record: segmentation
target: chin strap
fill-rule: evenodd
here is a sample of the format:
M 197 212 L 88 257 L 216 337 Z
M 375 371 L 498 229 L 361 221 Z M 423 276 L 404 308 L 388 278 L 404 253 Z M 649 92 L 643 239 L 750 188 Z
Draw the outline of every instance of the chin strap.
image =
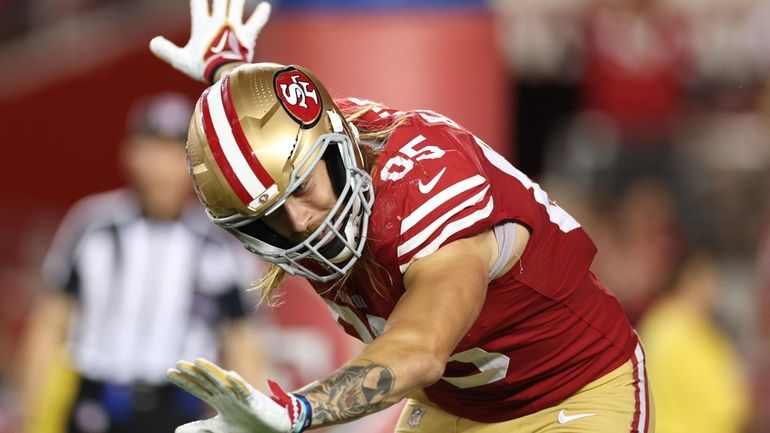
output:
M 272 399 L 280 405 L 284 406 L 287 410 L 291 423 L 291 433 L 299 433 L 305 430 L 310 426 L 312 419 L 312 409 L 307 399 L 303 396 L 299 394 L 287 393 L 274 381 L 268 379 L 268 384 L 269 388 L 273 394 Z

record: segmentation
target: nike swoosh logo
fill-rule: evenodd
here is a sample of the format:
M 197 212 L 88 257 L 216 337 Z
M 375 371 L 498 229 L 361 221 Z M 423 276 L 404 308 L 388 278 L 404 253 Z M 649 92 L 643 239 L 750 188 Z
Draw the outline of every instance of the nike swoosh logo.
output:
M 597 414 L 593 413 L 587 413 L 571 415 L 566 415 L 563 409 L 558 414 L 557 420 L 559 424 L 564 424 L 583 418 L 594 416 Z
M 444 167 L 431 181 L 424 185 L 421 180 L 418 183 L 418 187 L 421 193 L 426 194 L 430 192 L 435 186 L 443 175 L 447 167 Z
M 228 38 L 229 34 L 229 30 L 225 30 L 222 34 L 222 35 L 218 43 L 210 48 L 210 51 L 215 54 L 219 53 L 223 50 L 225 43 Z

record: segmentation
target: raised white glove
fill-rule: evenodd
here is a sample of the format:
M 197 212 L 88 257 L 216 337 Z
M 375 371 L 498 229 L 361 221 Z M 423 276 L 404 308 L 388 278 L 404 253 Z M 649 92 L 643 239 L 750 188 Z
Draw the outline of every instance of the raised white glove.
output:
M 251 386 L 234 371 L 226 371 L 204 359 L 197 359 L 195 364 L 184 361 L 177 362 L 175 369 L 169 369 L 166 374 L 167 378 L 175 384 L 194 395 L 216 409 L 218 415 L 210 419 L 188 423 L 177 428 L 174 433 L 300 433 L 310 424 L 309 406 L 303 397 L 286 393 L 274 383 L 270 382 L 271 390 L 277 395 L 271 398 Z
M 150 41 L 150 49 L 159 58 L 194 79 L 211 84 L 217 69 L 224 64 L 232 62 L 251 62 L 258 34 L 267 21 L 271 10 L 270 4 L 263 0 L 244 24 L 243 20 L 244 0 L 212 0 L 212 11 L 209 15 L 207 0 L 190 0 L 190 6 L 192 22 L 190 39 L 186 45 L 180 48 L 162 36 L 157 36 Z

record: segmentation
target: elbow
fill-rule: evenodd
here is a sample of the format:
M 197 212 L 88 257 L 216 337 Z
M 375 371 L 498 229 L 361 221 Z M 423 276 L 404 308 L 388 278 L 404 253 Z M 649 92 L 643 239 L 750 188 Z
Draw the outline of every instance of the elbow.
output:
M 430 386 L 440 380 L 444 374 L 447 361 L 452 352 L 447 344 L 442 344 L 442 339 L 432 338 L 420 332 L 398 332 L 391 330 L 372 343 L 365 351 L 362 357 L 371 360 L 378 360 L 394 369 L 398 388 L 406 395 L 412 391 Z
M 441 359 L 436 358 L 431 364 L 430 367 L 426 373 L 426 384 L 423 386 L 428 386 L 433 384 L 442 378 L 444 374 L 446 366 L 446 361 Z
M 446 358 L 429 352 L 423 349 L 421 352 L 415 353 L 413 358 L 416 362 L 413 364 L 417 370 L 413 376 L 419 378 L 418 388 L 423 388 L 431 385 L 440 380 L 444 373 L 446 365 Z

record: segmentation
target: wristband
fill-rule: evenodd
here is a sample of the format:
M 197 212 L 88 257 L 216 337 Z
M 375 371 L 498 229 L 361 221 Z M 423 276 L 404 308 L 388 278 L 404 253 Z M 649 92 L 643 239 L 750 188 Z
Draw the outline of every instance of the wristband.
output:
M 312 421 L 312 409 L 306 397 L 302 395 L 296 394 L 291 394 L 293 398 L 293 402 L 297 402 L 301 408 L 293 426 L 292 433 L 300 433 L 305 430 L 309 427 Z
M 312 419 L 312 409 L 306 397 L 302 395 L 289 393 L 285 392 L 278 384 L 271 380 L 268 380 L 268 387 L 273 393 L 272 399 L 286 409 L 290 424 L 290 429 L 288 433 L 300 433 L 310 426 Z

